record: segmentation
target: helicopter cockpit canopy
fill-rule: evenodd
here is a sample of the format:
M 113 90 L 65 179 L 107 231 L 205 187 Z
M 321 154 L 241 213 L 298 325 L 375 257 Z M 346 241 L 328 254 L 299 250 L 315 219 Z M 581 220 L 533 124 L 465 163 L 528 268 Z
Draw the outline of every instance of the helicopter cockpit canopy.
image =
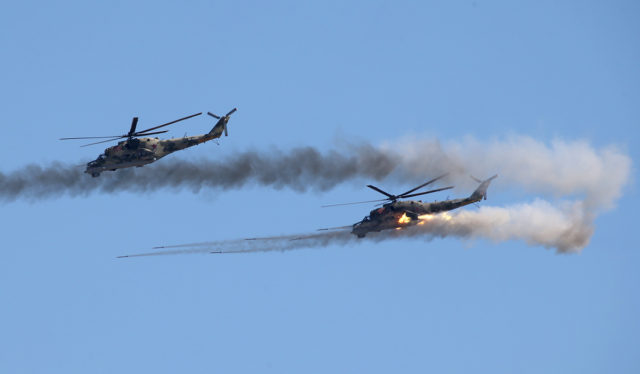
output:
M 91 167 L 99 166 L 104 164 L 106 162 L 107 158 L 105 154 L 100 154 L 96 160 L 92 161 L 90 161 L 87 165 Z

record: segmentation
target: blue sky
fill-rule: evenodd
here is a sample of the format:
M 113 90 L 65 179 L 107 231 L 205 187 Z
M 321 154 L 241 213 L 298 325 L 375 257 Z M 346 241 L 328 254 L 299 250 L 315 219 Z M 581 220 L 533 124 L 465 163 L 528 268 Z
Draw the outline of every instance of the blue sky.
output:
M 412 240 L 287 252 L 222 256 L 192 255 L 116 260 L 117 255 L 145 251 L 156 245 L 293 233 L 356 222 L 370 209 L 366 205 L 323 211 L 320 204 L 372 198 L 363 181 L 320 193 L 248 186 L 236 191 L 164 191 L 145 194 L 118 193 L 2 203 L 2 259 L 0 263 L 0 371 L 19 373 L 141 372 L 425 372 L 564 373 L 639 372 L 639 241 L 633 232 L 639 206 L 635 169 L 616 208 L 598 217 L 592 242 L 578 255 L 565 255 L 519 242 L 460 241 L 456 239 Z M 0 16 L 2 130 L 5 145 L 0 148 L 3 174 L 32 163 L 66 162 L 79 165 L 101 153 L 101 146 L 81 148 L 58 137 L 126 132 L 134 114 L 146 128 L 198 111 L 224 112 L 237 105 L 228 137 L 169 157 L 223 159 L 234 151 L 311 145 L 326 151 L 342 140 L 376 144 L 419 135 L 453 140 L 468 136 L 489 140 L 519 133 L 544 141 L 585 139 L 598 148 L 615 144 L 637 163 L 640 84 L 639 4 L 635 2 L 396 2 L 379 1 L 321 2 L 67 2 L 24 2 L 6 3 Z M 213 123 L 202 118 L 174 126 L 172 136 L 207 132 Z M 512 192 L 491 195 L 487 204 L 500 205 L 528 197 Z M 400 190 L 411 188 L 395 181 Z

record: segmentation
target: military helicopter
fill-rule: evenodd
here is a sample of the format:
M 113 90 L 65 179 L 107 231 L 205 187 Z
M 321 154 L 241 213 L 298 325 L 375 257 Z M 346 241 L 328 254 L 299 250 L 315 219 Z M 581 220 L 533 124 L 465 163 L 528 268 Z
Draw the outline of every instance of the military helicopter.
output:
M 421 217 L 441 212 L 448 211 L 486 199 L 488 185 L 497 175 L 483 181 L 474 178 L 480 185 L 469 197 L 428 203 L 410 200 L 404 202 L 398 200 L 428 194 L 453 188 L 453 186 L 446 187 L 418 193 L 412 193 L 446 176 L 446 173 L 406 192 L 399 195 L 390 194 L 373 185 L 366 186 L 388 197 L 384 199 L 353 203 L 327 205 L 323 207 L 386 201 L 381 207 L 373 210 L 363 220 L 352 225 L 350 232 L 360 238 L 364 238 L 368 232 L 379 232 L 383 230 L 400 228 L 415 225 L 421 222 Z
M 98 177 L 101 172 L 131 167 L 140 167 L 153 162 L 171 153 L 221 137 L 222 133 L 228 136 L 227 124 L 230 117 L 238 108 L 234 108 L 222 117 L 209 112 L 207 114 L 219 120 L 209 133 L 200 135 L 179 138 L 165 139 L 152 138 L 147 136 L 168 132 L 168 130 L 154 131 L 161 128 L 203 114 L 198 113 L 141 131 L 136 131 L 138 117 L 133 118 L 129 132 L 123 135 L 112 136 L 60 138 L 60 140 L 95 139 L 107 138 L 104 140 L 83 145 L 83 147 L 127 138 L 116 145 L 108 148 L 96 160 L 88 162 L 85 171 L 93 177 Z

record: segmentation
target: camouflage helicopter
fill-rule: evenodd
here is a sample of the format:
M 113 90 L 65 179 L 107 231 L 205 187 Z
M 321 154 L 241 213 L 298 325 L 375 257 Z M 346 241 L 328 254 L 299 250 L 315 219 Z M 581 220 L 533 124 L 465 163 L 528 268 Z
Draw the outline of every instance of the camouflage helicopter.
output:
M 388 201 L 379 208 L 371 211 L 363 220 L 345 228 L 352 228 L 351 233 L 362 239 L 369 232 L 379 232 L 383 230 L 400 228 L 415 225 L 421 222 L 421 217 L 441 212 L 448 211 L 486 199 L 486 192 L 490 183 L 497 175 L 482 181 L 474 178 L 480 185 L 469 197 L 428 203 L 413 200 L 403 201 L 398 200 L 450 189 L 454 186 L 445 187 L 418 193 L 412 193 L 446 176 L 446 174 L 431 180 L 400 195 L 392 195 L 372 185 L 366 186 L 388 197 L 384 199 L 353 203 L 327 205 L 323 207 L 384 201 Z
M 234 108 L 225 115 L 221 117 L 210 112 L 206 113 L 218 120 L 210 132 L 205 134 L 180 138 L 164 139 L 153 138 L 147 136 L 168 132 L 168 130 L 154 131 L 161 128 L 203 114 L 198 113 L 173 121 L 141 131 L 136 131 L 138 117 L 134 117 L 131 124 L 130 130 L 127 134 L 114 136 L 60 138 L 60 140 L 93 139 L 107 138 L 107 140 L 100 141 L 83 145 L 83 147 L 112 141 L 127 138 L 116 145 L 108 148 L 96 160 L 88 162 L 85 171 L 93 177 L 98 177 L 102 171 L 113 171 L 124 168 L 133 167 L 140 167 L 153 162 L 171 153 L 221 137 L 222 133 L 228 136 L 227 126 L 230 116 L 238 109 Z

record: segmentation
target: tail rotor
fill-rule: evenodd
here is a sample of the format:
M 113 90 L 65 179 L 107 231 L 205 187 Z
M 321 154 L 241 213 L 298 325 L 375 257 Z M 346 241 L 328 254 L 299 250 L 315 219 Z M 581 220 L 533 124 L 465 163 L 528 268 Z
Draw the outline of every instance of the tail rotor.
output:
M 222 125 L 224 130 L 225 136 L 228 136 L 227 124 L 231 115 L 236 111 L 237 111 L 237 108 L 233 108 L 233 109 L 223 116 L 222 117 L 210 112 L 207 112 L 207 114 L 214 118 L 218 119 L 218 123 L 216 125 L 217 127 L 220 123 Z

